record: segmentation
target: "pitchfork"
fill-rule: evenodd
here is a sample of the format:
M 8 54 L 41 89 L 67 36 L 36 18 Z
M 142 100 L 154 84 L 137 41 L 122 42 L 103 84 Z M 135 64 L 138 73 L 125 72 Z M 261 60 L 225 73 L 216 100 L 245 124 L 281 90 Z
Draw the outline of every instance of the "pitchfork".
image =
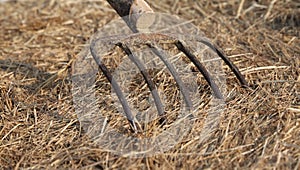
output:
M 180 40 L 172 38 L 172 37 L 157 33 L 148 33 L 146 34 L 137 34 L 130 37 L 132 38 L 136 38 L 143 42 L 149 47 L 154 54 L 158 56 L 168 69 L 176 82 L 178 87 L 181 91 L 185 102 L 187 106 L 187 108 L 192 109 L 193 105 L 183 82 L 175 70 L 174 66 L 166 60 L 166 55 L 160 51 L 158 47 L 155 46 L 155 43 L 146 43 L 153 41 L 161 40 L 161 39 L 170 41 L 176 46 L 178 50 L 185 54 L 193 64 L 194 64 L 204 77 L 207 82 L 210 86 L 216 98 L 220 99 L 224 98 L 219 88 L 205 67 L 185 45 L 185 43 Z M 137 33 L 141 32 L 154 22 L 153 18 L 149 15 L 154 13 L 148 4 L 143 0 L 107 0 L 108 2 L 124 20 L 133 33 Z M 136 133 L 137 127 L 135 123 L 133 115 L 121 89 L 119 85 L 112 75 L 108 68 L 101 62 L 95 49 L 96 44 L 96 40 L 93 40 L 90 46 L 90 51 L 99 68 L 111 84 L 121 104 L 127 118 L 132 128 Z M 131 61 L 137 66 L 149 88 L 153 97 L 156 108 L 160 116 L 164 116 L 164 109 L 155 84 L 150 77 L 141 61 L 135 56 L 129 46 L 122 42 L 115 41 L 114 44 L 124 51 Z M 244 77 L 233 63 L 214 45 L 207 40 L 201 39 L 199 42 L 205 45 L 212 50 L 227 64 L 237 77 L 243 87 L 247 87 L 248 85 Z

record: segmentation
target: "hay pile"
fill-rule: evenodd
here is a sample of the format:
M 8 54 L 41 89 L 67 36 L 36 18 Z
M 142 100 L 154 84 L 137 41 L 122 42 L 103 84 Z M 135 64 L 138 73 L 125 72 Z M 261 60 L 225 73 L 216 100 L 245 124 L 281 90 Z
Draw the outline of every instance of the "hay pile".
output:
M 207 142 L 200 145 L 197 140 L 196 133 L 192 133 L 174 148 L 166 153 L 146 158 L 123 158 L 104 151 L 82 132 L 72 104 L 71 81 L 71 65 L 95 31 L 113 19 L 118 17 L 106 2 L 101 0 L 62 0 L 22 1 L 16 0 L 0 4 L 0 117 L 0 169 L 24 168 L 33 169 L 49 168 L 54 169 L 60 168 L 79 169 L 129 168 L 167 169 L 176 167 L 189 169 L 200 168 L 226 169 L 235 167 L 240 168 L 259 168 L 300 169 L 300 163 L 300 44 L 300 4 L 295 1 L 278 1 L 274 0 L 256 1 L 219 0 L 206 2 L 164 0 L 149 2 L 155 11 L 175 14 L 187 20 L 191 20 L 236 63 L 250 84 L 254 85 L 252 90 L 242 89 L 238 84 L 234 76 L 226 66 L 228 76 L 227 83 L 228 88 L 227 107 L 218 128 Z M 194 125 L 192 132 L 202 131 L 200 127 Z

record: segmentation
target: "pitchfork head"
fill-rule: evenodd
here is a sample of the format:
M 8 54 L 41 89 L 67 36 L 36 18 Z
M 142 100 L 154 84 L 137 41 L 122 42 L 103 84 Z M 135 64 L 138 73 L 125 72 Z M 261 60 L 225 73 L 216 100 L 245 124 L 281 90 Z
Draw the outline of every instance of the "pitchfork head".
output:
M 195 72 L 192 70 L 197 70 L 202 74 L 204 79 L 211 88 L 213 96 L 217 99 L 224 100 L 224 76 L 220 62 L 221 58 L 231 69 L 235 74 L 242 85 L 247 87 L 247 83 L 235 65 L 190 22 L 184 21 L 175 16 L 164 14 L 152 13 L 151 16 L 154 22 L 143 28 L 144 32 L 134 33 L 127 27 L 125 23 L 119 20 L 105 26 L 93 37 L 89 46 L 85 51 L 80 62 L 75 63 L 75 73 L 82 75 L 85 88 L 89 82 L 93 83 L 95 80 L 95 75 L 100 71 L 111 85 L 111 89 L 118 104 L 118 111 L 124 113 L 132 128 L 136 132 L 142 127 L 137 119 L 143 110 L 134 108 L 139 99 L 133 99 L 139 96 L 148 95 L 149 101 L 153 105 L 149 112 L 156 112 L 161 122 L 166 122 L 168 115 L 166 110 L 170 109 L 169 103 L 164 95 L 164 90 L 157 80 L 157 76 L 161 76 L 160 72 L 166 72 L 172 78 L 175 85 L 180 93 L 182 101 L 180 105 L 184 108 L 181 113 L 181 117 L 187 117 L 192 118 L 193 113 L 197 107 L 197 97 L 196 93 L 199 93 L 199 86 L 196 82 Z M 135 93 L 138 96 L 129 95 L 133 92 L 129 85 L 137 74 L 140 74 L 145 85 L 142 89 L 148 88 L 148 94 L 142 94 Z M 114 51 L 119 51 L 118 55 L 114 57 Z M 79 87 L 84 85 L 79 83 Z M 113 69 L 112 65 L 115 65 Z

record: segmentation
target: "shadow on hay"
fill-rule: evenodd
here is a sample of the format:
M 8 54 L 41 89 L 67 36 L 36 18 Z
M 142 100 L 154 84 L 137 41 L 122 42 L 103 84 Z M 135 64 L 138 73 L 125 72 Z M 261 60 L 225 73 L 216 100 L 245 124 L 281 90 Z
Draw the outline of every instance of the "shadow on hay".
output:
M 65 89 L 70 89 L 69 87 L 63 88 L 71 84 L 68 78 L 58 78 L 56 73 L 52 74 L 41 70 L 27 63 L 24 63 L 8 59 L 6 60 L 0 60 L 0 69 L 8 73 L 8 74 L 12 72 L 13 76 L 20 81 L 20 77 L 22 77 L 21 80 L 35 80 L 28 83 L 13 83 L 9 84 L 4 80 L 5 86 L 0 87 L 1 93 L 1 98 L 7 102 L 1 102 L 0 112 L 5 111 L 5 108 L 18 108 L 32 111 L 34 108 L 38 112 L 45 114 L 55 121 L 67 121 L 72 119 L 67 111 L 63 110 L 59 107 L 66 107 L 62 104 L 60 104 L 57 97 L 59 93 L 65 93 L 64 96 L 71 96 L 69 91 Z M 17 88 L 22 90 L 24 94 L 26 94 L 27 98 L 22 98 L 23 95 L 18 95 L 19 91 L 16 91 Z M 76 126 L 77 129 L 80 130 L 79 122 L 75 122 L 72 126 Z M 34 114 L 29 114 L 29 118 L 34 118 Z M 39 93 L 41 89 L 44 94 Z M 68 104 L 72 106 L 72 102 Z M 63 114 L 59 113 L 63 111 Z M 72 101 L 72 99 L 68 100 Z

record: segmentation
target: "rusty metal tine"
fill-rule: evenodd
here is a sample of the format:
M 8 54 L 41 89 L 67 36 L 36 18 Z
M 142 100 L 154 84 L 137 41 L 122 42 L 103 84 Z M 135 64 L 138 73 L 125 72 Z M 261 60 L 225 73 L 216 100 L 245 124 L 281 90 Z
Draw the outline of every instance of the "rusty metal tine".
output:
M 167 58 L 169 58 L 162 52 L 164 51 L 159 50 L 159 48 L 152 44 L 148 43 L 147 45 L 151 48 L 152 52 L 160 58 L 167 67 L 170 72 L 174 78 L 182 94 L 187 106 L 189 111 L 191 111 L 193 108 L 193 104 L 190 97 L 187 89 L 182 80 L 176 71 L 173 65 L 169 62 Z
M 158 113 L 161 117 L 164 113 L 164 110 L 163 105 L 159 96 L 155 83 L 153 82 L 141 61 L 135 56 L 126 44 L 120 42 L 116 44 L 116 46 L 120 47 L 127 55 L 132 62 L 137 66 L 144 78 L 150 90 L 154 100 L 156 107 L 158 111 Z
M 95 41 L 92 41 L 91 45 L 90 46 L 90 51 L 94 59 L 101 70 L 107 79 L 112 85 L 113 89 L 114 89 L 119 100 L 122 106 L 125 113 L 126 117 L 135 133 L 136 131 L 137 133 L 137 128 L 135 122 L 134 123 L 134 118 L 128 103 L 124 96 L 124 95 L 119 85 L 113 77 L 109 70 L 108 69 L 98 58 L 98 56 L 95 50 Z
M 224 55 L 218 48 L 208 41 L 202 40 L 200 40 L 198 41 L 206 45 L 218 54 L 218 55 L 229 67 L 234 73 L 240 82 L 243 88 L 244 87 L 248 87 L 248 84 L 244 77 L 240 72 L 236 65 L 232 62 L 229 59 L 229 58 Z
M 208 82 L 211 87 L 213 91 L 215 96 L 219 99 L 224 99 L 224 98 L 219 88 L 214 81 L 210 74 L 207 70 L 196 57 L 196 56 L 187 49 L 180 41 L 176 41 L 175 44 L 178 49 L 179 50 L 183 52 L 195 65 L 202 74 L 207 82 Z

